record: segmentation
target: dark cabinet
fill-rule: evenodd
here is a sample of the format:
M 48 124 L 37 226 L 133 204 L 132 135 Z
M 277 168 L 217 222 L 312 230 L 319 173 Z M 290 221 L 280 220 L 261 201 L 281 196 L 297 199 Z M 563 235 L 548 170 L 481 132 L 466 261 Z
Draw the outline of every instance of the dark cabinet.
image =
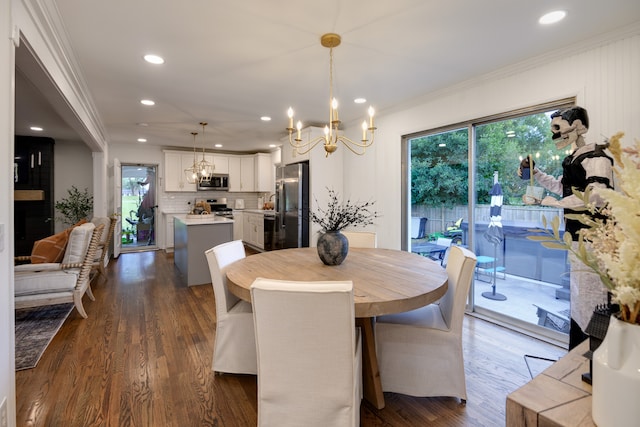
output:
M 30 254 L 35 241 L 54 234 L 54 201 L 53 197 L 54 163 L 54 139 L 45 137 L 15 136 L 14 181 L 14 223 L 15 255 L 26 255 Z

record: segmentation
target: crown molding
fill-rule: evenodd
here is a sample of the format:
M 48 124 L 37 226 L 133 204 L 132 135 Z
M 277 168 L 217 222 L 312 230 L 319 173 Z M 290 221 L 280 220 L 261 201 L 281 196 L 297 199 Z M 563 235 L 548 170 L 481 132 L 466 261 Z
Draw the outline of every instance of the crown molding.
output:
M 55 2 L 40 0 L 25 0 L 20 2 L 23 8 L 24 14 L 18 14 L 17 24 L 21 29 L 21 45 L 27 49 L 49 80 L 50 85 L 54 87 L 63 102 L 57 101 L 58 105 L 66 104 L 66 111 L 59 111 L 60 115 L 69 121 L 69 125 L 75 129 L 86 144 L 94 151 L 107 151 L 107 139 L 106 132 L 85 80 L 80 71 L 80 67 L 75 57 L 67 36 L 65 28 Z

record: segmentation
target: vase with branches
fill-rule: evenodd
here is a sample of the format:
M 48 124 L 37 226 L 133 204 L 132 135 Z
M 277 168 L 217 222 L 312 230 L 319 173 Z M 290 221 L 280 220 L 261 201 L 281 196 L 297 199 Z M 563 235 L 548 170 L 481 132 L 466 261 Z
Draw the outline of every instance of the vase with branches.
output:
M 327 265 L 338 265 L 342 263 L 348 254 L 348 240 L 340 231 L 350 226 L 358 227 L 362 227 L 373 224 L 374 219 L 379 216 L 377 211 L 373 210 L 374 201 L 361 202 L 353 202 L 349 199 L 342 201 L 336 191 L 332 189 L 328 189 L 329 196 L 327 207 L 325 208 L 318 207 L 317 211 L 311 211 L 309 215 L 311 221 L 319 225 L 322 230 L 317 242 L 317 248 L 320 259 Z M 315 204 L 319 204 L 317 200 Z

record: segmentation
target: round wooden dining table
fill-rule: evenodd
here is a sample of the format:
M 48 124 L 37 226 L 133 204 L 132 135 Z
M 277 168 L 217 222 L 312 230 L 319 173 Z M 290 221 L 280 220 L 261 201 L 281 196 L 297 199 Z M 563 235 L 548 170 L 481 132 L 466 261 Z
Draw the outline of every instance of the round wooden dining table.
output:
M 375 316 L 409 311 L 429 304 L 437 300 L 446 293 L 448 280 L 446 272 L 439 263 L 422 256 L 404 251 L 375 248 L 350 248 L 347 258 L 340 266 L 325 266 L 318 256 L 316 248 L 296 248 L 265 252 L 249 256 L 233 263 L 227 267 L 228 290 L 245 301 L 251 302 L 250 287 L 256 278 L 260 277 L 272 279 L 298 281 L 337 281 L 352 280 L 353 286 L 356 324 L 361 327 L 363 342 L 363 379 L 364 397 L 378 409 L 384 408 L 384 396 L 382 390 L 375 349 L 373 326 Z

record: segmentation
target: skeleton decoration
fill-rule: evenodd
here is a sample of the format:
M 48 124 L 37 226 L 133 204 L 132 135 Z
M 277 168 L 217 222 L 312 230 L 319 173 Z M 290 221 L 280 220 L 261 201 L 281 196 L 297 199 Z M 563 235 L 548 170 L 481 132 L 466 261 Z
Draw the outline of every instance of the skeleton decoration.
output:
M 579 230 L 585 226 L 578 221 L 566 218 L 566 214 L 578 213 L 584 202 L 573 194 L 573 189 L 583 192 L 590 187 L 612 188 L 613 180 L 613 160 L 606 152 L 607 145 L 586 144 L 583 135 L 588 131 L 589 121 L 586 109 L 577 106 L 564 109 L 551 114 L 551 126 L 552 138 L 556 143 L 556 148 L 561 149 L 571 146 L 572 152 L 562 161 L 563 175 L 557 178 L 553 177 L 534 167 L 533 171 L 535 180 L 542 186 L 551 192 L 560 195 L 560 200 L 548 195 L 541 201 L 541 205 L 564 208 L 565 218 L 565 232 L 569 232 L 575 242 L 578 237 Z M 590 272 L 578 261 L 571 258 L 571 274 L 570 278 L 571 306 L 570 349 L 574 347 L 587 337 L 584 333 L 596 305 L 606 303 L 606 291 L 598 276 Z M 603 206 L 603 201 L 593 193 L 589 201 L 599 207 Z M 521 165 L 525 167 L 530 166 L 526 158 Z
M 557 111 L 551 115 L 551 120 L 552 139 L 557 140 L 556 145 L 557 149 L 562 149 L 572 144 L 581 147 L 585 145 L 582 135 L 588 131 L 589 121 L 587 111 L 583 108 L 575 106 L 564 110 Z

